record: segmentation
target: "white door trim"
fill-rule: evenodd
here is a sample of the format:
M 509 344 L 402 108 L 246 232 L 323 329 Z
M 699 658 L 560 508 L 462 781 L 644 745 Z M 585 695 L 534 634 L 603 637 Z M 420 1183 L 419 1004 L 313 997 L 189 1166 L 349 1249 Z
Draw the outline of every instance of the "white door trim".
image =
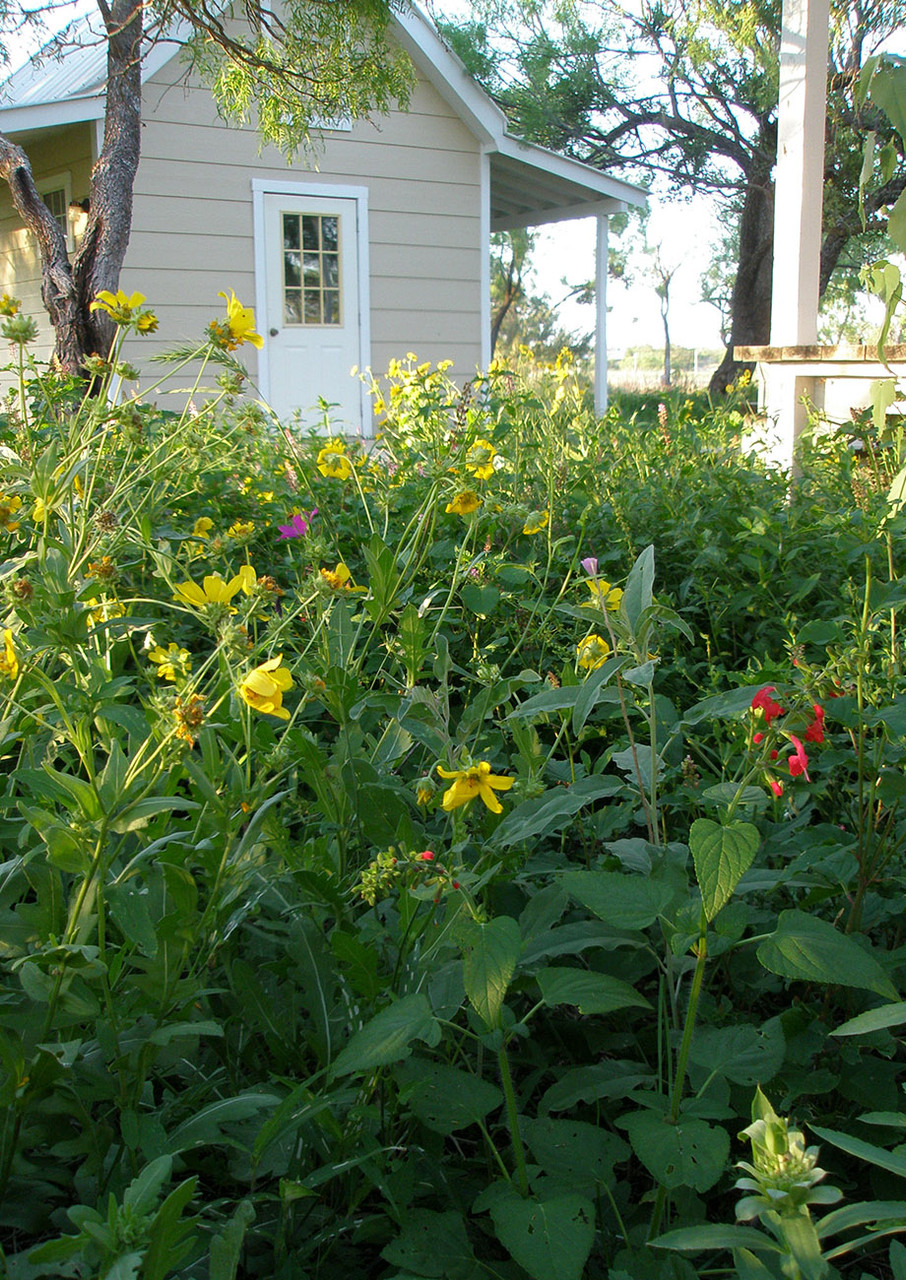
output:
M 370 282 L 368 217 L 368 187 L 278 179 L 252 178 L 251 182 L 253 213 L 255 300 L 256 316 L 263 317 L 267 315 L 266 278 L 265 224 L 264 200 L 266 195 L 346 199 L 356 201 L 358 269 L 358 294 L 360 371 L 371 367 Z M 271 374 L 269 364 L 268 336 L 264 331 L 265 344 L 258 354 L 258 379 L 261 395 L 267 402 L 270 394 Z M 360 434 L 370 436 L 372 419 L 368 390 L 362 382 L 360 393 Z

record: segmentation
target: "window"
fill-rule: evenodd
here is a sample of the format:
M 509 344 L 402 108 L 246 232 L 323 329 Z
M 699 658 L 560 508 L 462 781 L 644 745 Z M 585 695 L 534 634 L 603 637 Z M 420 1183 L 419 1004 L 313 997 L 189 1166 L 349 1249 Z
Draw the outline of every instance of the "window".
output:
M 342 325 L 340 295 L 340 231 L 338 215 L 285 213 L 283 217 L 283 299 L 284 321 L 285 325 L 338 326 Z
M 59 173 L 37 180 L 36 185 L 39 193 L 63 232 L 68 250 L 72 251 L 74 247 L 73 227 L 70 220 L 69 209 L 71 198 L 71 178 L 69 173 Z

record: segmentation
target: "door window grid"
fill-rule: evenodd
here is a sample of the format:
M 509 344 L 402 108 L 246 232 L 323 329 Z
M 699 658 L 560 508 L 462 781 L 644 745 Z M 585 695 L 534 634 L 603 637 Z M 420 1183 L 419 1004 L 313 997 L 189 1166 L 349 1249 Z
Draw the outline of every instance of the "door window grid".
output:
M 42 199 L 61 228 L 67 239 L 69 234 L 68 213 L 68 201 L 65 187 L 42 192 Z
M 285 325 L 320 326 L 341 326 L 339 215 L 283 213 L 282 217 L 283 225 L 283 299 L 284 321 Z

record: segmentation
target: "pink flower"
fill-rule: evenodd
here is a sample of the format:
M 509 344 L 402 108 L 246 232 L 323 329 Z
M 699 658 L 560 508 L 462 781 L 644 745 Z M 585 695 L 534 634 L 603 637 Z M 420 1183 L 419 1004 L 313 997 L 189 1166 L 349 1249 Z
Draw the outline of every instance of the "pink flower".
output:
M 309 513 L 296 513 L 292 516 L 289 525 L 278 525 L 281 540 L 287 540 L 303 536 L 308 532 L 310 523 L 319 510 L 315 508 Z
M 823 708 L 817 704 L 813 704 L 813 709 L 815 714 L 815 718 L 808 726 L 805 731 L 804 736 L 805 741 L 809 742 L 822 743 L 824 740 L 824 731 L 823 727 L 825 712 Z
M 800 740 L 795 735 L 789 734 L 790 740 L 795 749 L 795 753 L 787 758 L 790 775 L 793 777 L 804 776 L 806 780 L 810 781 L 808 773 L 808 757 Z
M 591 578 L 597 577 L 598 569 L 598 561 L 596 557 L 590 556 L 584 559 L 580 562 L 581 566 Z
M 769 696 L 775 691 L 775 686 L 766 686 L 760 690 L 753 696 L 751 704 L 753 710 L 762 711 L 764 715 L 765 724 L 769 726 L 773 720 L 784 713 L 784 709 Z

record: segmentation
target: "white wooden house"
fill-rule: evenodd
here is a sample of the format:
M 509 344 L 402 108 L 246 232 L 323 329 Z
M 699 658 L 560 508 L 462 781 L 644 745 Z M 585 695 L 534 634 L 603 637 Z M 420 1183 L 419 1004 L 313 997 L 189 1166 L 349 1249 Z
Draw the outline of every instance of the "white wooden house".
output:
M 144 66 L 142 156 L 136 182 L 132 234 L 120 285 L 143 293 L 161 321 L 158 335 L 134 342 L 128 356 L 135 361 L 175 343 L 200 337 L 210 320 L 224 312 L 218 292 L 232 289 L 246 305 L 254 305 L 264 348 L 242 350 L 261 396 L 286 420 L 297 411 L 308 421 L 320 396 L 337 405 L 336 422 L 350 432 L 371 433 L 371 419 L 361 381 L 350 376 L 352 366 L 383 371 L 390 359 L 414 351 L 420 361 L 454 360 L 454 374 L 465 379 L 488 361 L 490 341 L 489 264 L 492 231 L 591 216 L 598 218 L 598 404 L 606 398 L 605 288 L 608 217 L 646 200 L 641 189 L 511 136 L 501 111 L 468 75 L 429 21 L 414 5 L 393 18 L 393 37 L 410 54 L 418 79 L 408 110 L 326 130 L 316 157 L 290 165 L 272 148 L 261 149 L 255 130 L 223 123 L 207 90 L 188 84 L 175 45 L 158 45 Z M 104 126 L 104 48 L 92 41 L 57 60 L 46 59 L 15 73 L 0 92 L 0 130 L 25 148 L 44 197 L 76 244 Z M 37 248 L 12 207 L 8 192 L 0 189 L 0 291 L 10 291 L 42 325 L 43 353 L 50 351 L 49 323 L 41 307 Z

